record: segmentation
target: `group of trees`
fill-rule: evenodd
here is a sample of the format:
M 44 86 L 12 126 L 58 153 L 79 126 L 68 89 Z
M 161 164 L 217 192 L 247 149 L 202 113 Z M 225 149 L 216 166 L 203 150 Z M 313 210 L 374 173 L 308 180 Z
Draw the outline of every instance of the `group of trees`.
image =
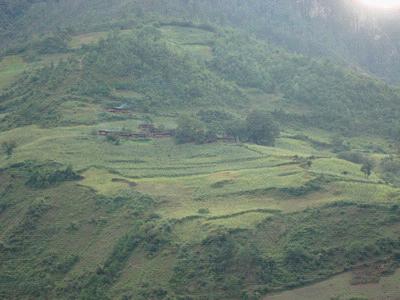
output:
M 257 144 L 272 146 L 275 144 L 275 139 L 280 135 L 280 130 L 278 125 L 269 112 L 261 111 L 251 111 L 244 120 L 220 113 L 204 112 L 197 114 L 204 119 L 204 116 L 225 116 L 220 120 L 206 117 L 207 123 L 197 117 L 185 115 L 181 116 L 177 121 L 178 125 L 176 131 L 176 141 L 179 143 L 200 143 L 214 142 L 220 137 L 231 138 L 237 141 L 249 142 Z
M 225 81 L 216 74 L 212 72 L 204 65 L 199 63 L 189 55 L 183 54 L 170 46 L 162 37 L 161 31 L 153 26 L 145 26 L 128 36 L 112 35 L 97 46 L 90 48 L 84 62 L 84 66 L 90 76 L 96 78 L 106 78 L 103 84 L 117 89 L 134 90 L 147 98 L 152 108 L 174 104 L 199 105 L 203 104 L 235 102 L 240 100 L 240 93 L 235 85 Z
M 291 112 L 290 117 L 308 126 L 317 127 L 347 134 L 362 134 L 369 133 L 390 136 L 394 128 L 398 128 L 399 111 L 396 104 L 400 96 L 398 90 L 390 87 L 383 82 L 331 63 L 327 60 L 315 59 L 289 53 L 257 39 L 234 32 L 225 32 L 216 41 L 213 46 L 214 57 L 210 64 L 212 69 L 227 80 L 234 81 L 237 85 L 248 88 L 256 88 L 268 93 L 282 93 L 285 103 L 306 108 L 306 112 Z
M 71 166 L 69 166 L 64 169 L 57 169 L 37 168 L 30 176 L 25 185 L 35 188 L 44 188 L 60 183 L 60 182 L 77 180 L 81 179 L 81 176 L 75 172 L 73 170 Z

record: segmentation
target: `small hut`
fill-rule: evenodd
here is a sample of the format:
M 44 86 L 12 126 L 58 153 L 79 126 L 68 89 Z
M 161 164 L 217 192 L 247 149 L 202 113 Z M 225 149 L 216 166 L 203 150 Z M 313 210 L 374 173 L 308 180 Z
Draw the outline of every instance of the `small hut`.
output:
M 111 113 L 128 114 L 130 113 L 129 106 L 129 105 L 125 103 L 123 104 L 122 104 L 118 106 L 108 109 L 106 110 Z

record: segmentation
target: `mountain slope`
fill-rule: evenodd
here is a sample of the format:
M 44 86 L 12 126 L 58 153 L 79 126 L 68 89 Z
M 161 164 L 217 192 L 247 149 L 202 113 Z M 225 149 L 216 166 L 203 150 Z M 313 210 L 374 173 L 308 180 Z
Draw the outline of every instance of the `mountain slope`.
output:
M 378 12 L 372 12 L 362 7 L 356 2 L 329 0 L 292 1 L 254 0 L 244 3 L 240 1 L 202 1 L 198 2 L 178 0 L 168 1 L 128 1 L 120 0 L 106 1 L 90 1 L 57 1 L 45 1 L 29 6 L 24 2 L 19 6 L 14 4 L 12 8 L 16 16 L 22 14 L 23 16 L 8 18 L 12 23 L 5 27 L 5 32 L 10 32 L 14 37 L 19 35 L 23 38 L 25 33 L 52 31 L 55 26 L 63 28 L 71 27 L 79 30 L 91 28 L 93 30 L 110 26 L 120 27 L 136 23 L 138 18 L 157 14 L 168 17 L 214 23 L 214 24 L 234 26 L 256 34 L 279 46 L 311 56 L 326 57 L 340 63 L 352 66 L 360 66 L 367 71 L 394 83 L 398 77 L 399 56 L 397 12 L 392 15 Z M 4 38 L 4 44 L 8 38 Z
M 265 296 L 322 281 L 345 271 L 364 275 L 358 284 L 374 282 L 399 267 L 400 239 L 399 188 L 400 160 L 398 154 L 399 89 L 370 76 L 323 59 L 314 59 L 291 52 L 248 32 L 243 24 L 236 28 L 206 23 L 201 15 L 208 1 L 168 1 L 161 6 L 158 1 L 118 1 L 108 1 L 71 2 L 59 1 L 26 6 L 17 25 L 27 40 L 13 39 L 0 64 L 0 113 L 0 298 L 11 299 L 261 299 Z M 246 135 L 273 125 L 280 134 L 268 145 L 255 144 Z M 173 135 L 188 128 L 197 143 L 186 143 Z M 55 30 L 45 22 L 60 15 L 61 28 Z M 322 296 L 330 300 L 342 286 L 322 291 Z M 27 19 L 42 10 L 48 13 L 42 20 Z M 359 297 L 349 289 L 342 299 Z M 382 285 L 376 293 L 384 296 L 388 288 Z M 188 7 L 195 7 L 198 18 L 188 13 Z M 62 28 L 78 20 L 75 29 Z M 123 9 L 127 18 L 115 19 Z M 239 4 L 234 3 L 233 11 L 240 11 Z M 225 19 L 224 14 L 216 9 L 215 14 Z M 245 9 L 261 8 L 253 3 Z M 181 18 L 170 16 L 181 12 Z

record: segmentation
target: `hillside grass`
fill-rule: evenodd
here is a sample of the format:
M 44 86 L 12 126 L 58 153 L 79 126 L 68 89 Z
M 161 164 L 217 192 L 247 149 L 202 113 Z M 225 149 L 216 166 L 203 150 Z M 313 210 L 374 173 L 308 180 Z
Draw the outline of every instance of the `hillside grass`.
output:
M 374 283 L 355 285 L 351 285 L 352 277 L 351 271 L 334 277 L 328 280 L 309 286 L 285 292 L 275 295 L 268 296 L 263 298 L 265 300 L 289 300 L 293 299 L 304 300 L 312 299 L 327 300 L 336 299 L 340 300 L 359 299 L 377 300 L 386 299 L 398 299 L 398 285 L 400 281 L 400 269 L 395 274 L 386 276 L 380 279 L 379 283 Z
M 14 55 L 16 56 L 7 56 L 2 58 L 0 62 L 0 90 L 4 89 L 10 85 L 23 71 L 27 70 L 28 66 L 28 64 L 19 56 Z

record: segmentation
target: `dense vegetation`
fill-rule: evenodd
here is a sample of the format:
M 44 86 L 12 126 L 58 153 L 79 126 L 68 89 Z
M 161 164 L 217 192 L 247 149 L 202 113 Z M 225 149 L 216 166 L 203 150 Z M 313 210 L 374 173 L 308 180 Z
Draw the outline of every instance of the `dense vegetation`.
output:
M 329 57 L 336 62 L 346 64 L 350 62 L 391 81 L 397 82 L 399 65 L 397 61 L 399 28 L 396 22 L 396 16 L 384 14 L 372 14 L 348 1 L 310 1 L 306 0 L 298 1 L 285 0 L 278 3 L 273 0 L 252 0 L 245 3 L 239 0 L 225 0 L 217 2 L 206 0 L 200 2 L 183 0 L 157 1 L 150 2 L 119 0 L 108 1 L 102 0 L 80 0 L 71 6 L 67 0 L 56 1 L 34 0 L 5 1 L 0 11 L 3 21 L 0 25 L 0 38 L 3 43 L 13 45 L 17 36 L 21 42 L 32 33 L 47 33 L 53 31 L 53 27 L 73 28 L 78 31 L 93 31 L 130 26 L 137 23 L 138 18 L 152 19 L 157 14 L 175 21 L 183 19 L 187 22 L 192 20 L 226 26 L 233 26 L 252 33 L 290 50 L 312 56 Z M 46 11 L 46 18 L 40 17 Z M 106 9 L 109 4 L 113 9 Z M 100 23 L 97 17 L 101 17 Z
M 200 107 L 210 105 L 227 105 L 240 110 L 248 97 L 243 89 L 255 88 L 265 93 L 281 94 L 283 103 L 277 108 L 268 107 L 279 120 L 337 131 L 345 135 L 364 134 L 376 134 L 394 138 L 397 133 L 394 129 L 399 128 L 397 102 L 399 98 L 398 91 L 382 82 L 336 66 L 328 62 L 313 60 L 297 55 L 293 55 L 251 38 L 235 33 L 221 31 L 212 44 L 213 60 L 204 62 L 180 51 L 165 39 L 160 30 L 152 26 L 146 26 L 128 34 L 114 34 L 95 46 L 84 47 L 81 51 L 80 58 L 71 58 L 58 64 L 45 67 L 33 73 L 26 74 L 21 80 L 21 84 L 12 87 L 2 95 L 0 109 L 6 112 L 11 112 L 2 122 L 5 127 L 30 124 L 55 125 L 60 123 L 60 115 L 59 106 L 70 97 L 86 103 L 89 97 L 105 106 L 109 105 L 110 98 L 118 101 L 112 91 L 135 91 L 135 96 L 129 99 L 132 108 L 146 112 L 167 107 L 176 107 L 180 105 Z M 302 113 L 287 111 L 286 106 L 302 107 Z M 108 61 L 113 61 L 111 67 Z

